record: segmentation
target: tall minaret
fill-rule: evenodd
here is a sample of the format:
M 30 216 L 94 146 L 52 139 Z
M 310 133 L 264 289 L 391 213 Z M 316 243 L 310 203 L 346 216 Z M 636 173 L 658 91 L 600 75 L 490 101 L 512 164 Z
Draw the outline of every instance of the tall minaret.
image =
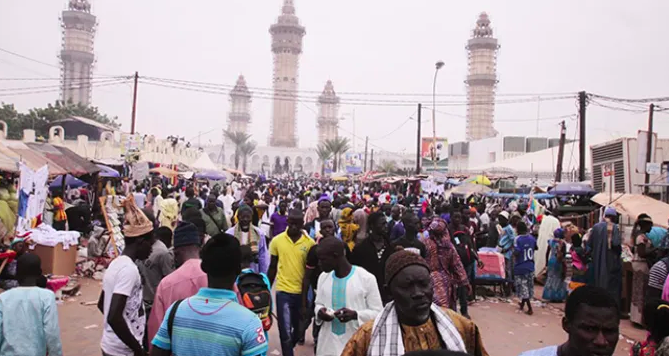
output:
M 298 78 L 299 57 L 302 52 L 302 39 L 306 32 L 304 27 L 300 25 L 299 20 L 295 13 L 295 8 L 292 0 L 284 0 L 282 14 L 278 17 L 278 21 L 269 28 L 272 36 L 272 51 L 274 55 L 274 62 L 273 81 L 274 95 L 272 124 L 269 142 L 271 146 L 297 147 L 296 125 Z
M 322 143 L 327 140 L 333 139 L 338 137 L 338 120 L 339 99 L 334 90 L 332 82 L 328 80 L 321 95 L 318 97 L 319 112 L 319 116 L 317 120 L 318 134 L 318 144 Z
M 497 51 L 499 47 L 497 39 L 493 37 L 493 31 L 487 14 L 483 11 L 477 20 L 476 26 L 466 48 L 468 52 L 468 75 L 466 80 L 468 101 L 467 114 L 467 125 L 466 132 L 467 142 L 496 136 L 497 132 L 494 128 L 494 113 L 495 91 L 498 82 L 496 74 Z
M 61 20 L 62 34 L 62 48 L 60 53 L 61 65 L 61 99 L 67 102 L 71 100 L 75 104 L 79 103 L 85 105 L 91 104 L 91 83 L 92 71 L 95 60 L 94 51 L 94 40 L 97 24 L 95 16 L 91 14 L 91 6 L 88 0 L 69 0 L 68 9 L 63 11 Z
M 228 117 L 228 130 L 232 132 L 239 132 L 248 133 L 248 125 L 251 120 L 250 112 L 251 94 L 248 89 L 244 76 L 240 75 L 233 90 L 230 93 L 230 111 Z

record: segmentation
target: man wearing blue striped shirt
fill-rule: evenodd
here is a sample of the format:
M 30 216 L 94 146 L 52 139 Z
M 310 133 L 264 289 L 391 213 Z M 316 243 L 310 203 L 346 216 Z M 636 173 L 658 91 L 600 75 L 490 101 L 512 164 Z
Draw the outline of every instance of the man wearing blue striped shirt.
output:
M 208 288 L 201 288 L 196 295 L 174 304 L 166 311 L 166 315 L 158 332 L 152 342 L 153 346 L 150 356 L 187 355 L 191 356 L 208 355 L 239 355 L 246 356 L 265 355 L 268 347 L 263 328 L 259 319 L 252 311 L 237 303 L 237 295 L 233 290 L 234 283 L 241 270 L 241 252 L 238 240 L 232 235 L 222 233 L 213 237 L 206 243 L 201 252 L 201 268 L 208 276 Z M 169 321 L 172 309 L 179 302 L 171 324 Z

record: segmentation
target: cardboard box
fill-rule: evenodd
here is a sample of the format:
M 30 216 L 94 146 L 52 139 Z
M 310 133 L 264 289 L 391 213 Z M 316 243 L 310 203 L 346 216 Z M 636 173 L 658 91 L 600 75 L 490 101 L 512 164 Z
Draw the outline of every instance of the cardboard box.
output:
M 61 242 L 54 247 L 40 245 L 36 245 L 34 249 L 30 252 L 40 257 L 43 274 L 48 274 L 69 276 L 74 273 L 77 256 L 77 245 L 71 246 L 65 251 Z

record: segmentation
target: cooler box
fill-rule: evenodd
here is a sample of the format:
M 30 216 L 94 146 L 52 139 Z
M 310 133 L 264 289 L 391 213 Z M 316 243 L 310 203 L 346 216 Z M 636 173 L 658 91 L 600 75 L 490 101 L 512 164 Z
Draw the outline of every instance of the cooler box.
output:
M 43 274 L 49 274 L 65 276 L 69 276 L 74 273 L 77 257 L 77 245 L 70 246 L 69 249 L 65 250 L 62 243 L 58 243 L 56 246 L 52 247 L 37 244 L 30 252 L 40 257 Z
M 505 260 L 503 255 L 497 252 L 479 251 L 478 254 L 480 259 L 484 264 L 484 268 L 476 268 L 476 278 L 487 279 L 499 279 L 503 280 L 506 278 L 505 271 Z

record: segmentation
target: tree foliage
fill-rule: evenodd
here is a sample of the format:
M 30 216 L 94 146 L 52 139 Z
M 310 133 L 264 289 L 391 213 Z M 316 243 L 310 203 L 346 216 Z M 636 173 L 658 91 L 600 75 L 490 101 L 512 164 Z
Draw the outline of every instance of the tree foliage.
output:
M 239 169 L 240 159 L 242 156 L 242 147 L 247 143 L 251 136 L 251 135 L 241 132 L 225 130 L 225 137 L 233 143 L 235 147 L 234 159 L 235 169 Z
M 317 146 L 316 152 L 318 157 L 321 162 L 321 176 L 325 175 L 324 174 L 325 168 L 325 162 L 330 159 L 332 158 L 332 152 L 327 148 L 325 144 L 321 144 Z
M 252 156 L 256 151 L 257 144 L 251 141 L 247 141 L 242 144 L 241 144 L 239 149 L 242 156 L 243 157 L 242 162 L 243 171 L 246 172 L 248 157 Z
M 105 114 L 100 113 L 97 107 L 78 104 L 73 104 L 71 101 L 66 103 L 59 100 L 52 104 L 48 104 L 47 107 L 30 109 L 27 113 L 19 113 L 16 109 L 13 104 L 0 103 L 0 119 L 6 122 L 8 126 L 7 138 L 12 139 L 22 139 L 24 129 L 34 129 L 37 137 L 47 137 L 49 128 L 56 122 L 72 116 L 77 116 L 87 118 L 116 129 L 121 128 L 117 117 L 110 117 Z
M 327 150 L 331 152 L 333 156 L 333 171 L 337 172 L 340 165 L 341 159 L 341 155 L 351 149 L 351 147 L 349 143 L 349 139 L 345 137 L 338 137 L 333 139 L 327 140 L 324 142 L 324 146 Z

